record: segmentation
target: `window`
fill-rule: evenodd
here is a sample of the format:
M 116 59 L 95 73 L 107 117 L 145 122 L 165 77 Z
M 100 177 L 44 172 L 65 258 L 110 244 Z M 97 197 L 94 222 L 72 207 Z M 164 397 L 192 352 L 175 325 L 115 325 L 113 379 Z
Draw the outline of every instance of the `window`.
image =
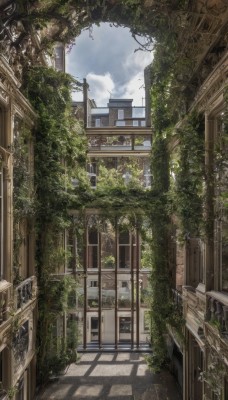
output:
M 91 317 L 91 341 L 94 341 L 98 340 L 99 323 L 99 321 L 98 317 Z
M 91 188 L 96 188 L 97 176 L 97 163 L 95 162 L 90 162 L 87 166 L 87 171 L 90 182 Z
M 120 317 L 119 320 L 119 333 L 130 333 L 131 331 L 131 318 L 129 317 Z
M 122 284 L 122 288 L 128 288 L 128 282 L 126 281 L 122 281 L 121 284 Z
M 145 120 L 142 120 L 141 122 L 141 126 L 144 127 L 146 126 L 146 124 Z
M 125 126 L 125 121 L 124 120 L 122 121 L 116 121 L 116 126 Z
M 88 238 L 88 268 L 98 268 L 98 230 L 93 227 L 89 229 Z
M 130 235 L 129 231 L 120 231 L 119 236 L 119 268 L 130 268 Z
M 55 68 L 58 70 L 63 71 L 64 69 L 64 47 L 62 46 L 57 46 L 55 49 Z
M 98 281 L 90 281 L 90 287 L 98 287 Z
M 96 118 L 95 121 L 95 127 L 100 127 L 101 126 L 101 122 L 100 118 Z
M 150 313 L 149 311 L 145 311 L 144 314 L 144 332 L 148 332 L 150 328 Z
M 75 248 L 75 236 L 73 230 L 74 229 L 69 229 L 67 237 L 67 249 L 68 253 L 67 260 L 67 266 L 66 264 L 67 270 L 72 272 L 75 268 L 76 249 Z
M 133 120 L 133 126 L 139 126 L 139 121 L 137 120 Z
M 118 109 L 118 120 L 123 120 L 124 118 L 124 110 Z

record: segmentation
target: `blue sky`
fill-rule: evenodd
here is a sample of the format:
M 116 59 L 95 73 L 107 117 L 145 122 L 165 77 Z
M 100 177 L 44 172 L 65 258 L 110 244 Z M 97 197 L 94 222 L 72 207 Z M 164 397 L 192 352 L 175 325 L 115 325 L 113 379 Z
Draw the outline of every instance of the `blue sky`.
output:
M 71 74 L 81 81 L 86 78 L 90 86 L 89 97 L 95 99 L 98 106 L 106 106 L 109 98 L 131 98 L 134 100 L 133 105 L 144 105 L 144 86 L 143 73 L 144 69 L 152 60 L 152 53 L 147 51 L 139 51 L 133 52 L 140 47 L 132 37 L 128 28 L 110 26 L 108 23 L 102 23 L 99 27 L 93 26 L 92 31 L 86 30 L 75 40 L 75 44 L 67 56 L 66 63 L 66 70 Z M 78 100 L 82 99 L 81 95 L 75 93 L 74 99 Z

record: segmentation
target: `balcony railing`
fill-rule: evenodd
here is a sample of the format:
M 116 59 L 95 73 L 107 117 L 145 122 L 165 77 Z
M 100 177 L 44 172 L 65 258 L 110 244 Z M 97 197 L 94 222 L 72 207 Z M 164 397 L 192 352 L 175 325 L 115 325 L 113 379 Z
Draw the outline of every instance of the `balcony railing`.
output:
M 36 293 L 37 285 L 36 278 L 37 277 L 33 276 L 25 280 L 16 287 L 15 292 L 15 306 L 17 309 L 22 308 L 30 301 L 35 297 Z
M 8 312 L 8 308 L 10 297 L 10 290 L 11 284 L 4 280 L 2 281 L 0 281 L 0 326 L 6 321 L 8 317 L 7 312 Z
M 88 140 L 89 146 L 90 151 L 149 151 L 151 148 L 151 136 L 148 135 L 144 136 L 126 135 L 114 136 L 110 136 L 98 135 L 96 136 L 92 135 L 88 136 Z
M 212 291 L 207 293 L 207 306 L 208 304 L 207 313 L 207 319 L 210 323 L 218 328 L 219 332 L 223 334 L 228 338 L 228 292 L 227 294 L 219 292 Z
M 183 305 L 182 293 L 178 290 L 176 289 L 172 289 L 172 297 L 173 303 L 178 307 L 176 308 L 181 309 Z

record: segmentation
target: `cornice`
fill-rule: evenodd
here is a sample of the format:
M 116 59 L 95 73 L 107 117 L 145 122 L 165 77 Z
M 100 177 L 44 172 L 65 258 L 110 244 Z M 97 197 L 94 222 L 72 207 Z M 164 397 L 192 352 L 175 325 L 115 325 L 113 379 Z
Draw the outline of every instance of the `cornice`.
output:
M 206 111 L 204 110 L 210 111 L 217 107 L 218 103 L 217 99 L 220 97 L 222 103 L 223 96 L 221 96 L 223 92 L 224 88 L 228 83 L 228 51 L 214 69 L 205 81 L 198 91 L 191 109 L 195 107 L 200 111 Z
M 20 91 L 20 87 L 21 85 L 18 79 L 15 77 L 14 72 L 2 55 L 0 55 L 0 102 L 5 106 L 12 105 L 12 113 L 17 114 L 22 118 L 26 120 L 28 124 L 32 126 L 37 116 L 28 100 L 24 96 Z

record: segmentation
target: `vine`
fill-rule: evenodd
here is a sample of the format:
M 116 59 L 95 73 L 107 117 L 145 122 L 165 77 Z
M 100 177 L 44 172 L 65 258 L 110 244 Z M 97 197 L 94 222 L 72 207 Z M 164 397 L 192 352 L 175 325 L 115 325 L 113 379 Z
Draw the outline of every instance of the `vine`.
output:
M 210 349 L 209 357 L 209 361 L 207 366 L 207 370 L 205 371 L 200 372 L 200 376 L 199 378 L 201 382 L 205 382 L 214 395 L 220 398 L 223 392 L 224 383 L 224 379 L 227 375 L 227 368 L 224 362 L 224 359 L 218 355 L 215 351 L 215 350 Z
M 55 364 L 55 373 L 58 364 L 61 369 L 63 364 L 73 359 L 68 356 L 73 353 L 64 338 L 57 348 L 57 352 L 50 357 L 50 347 L 53 342 L 52 329 L 59 315 L 62 316 L 67 310 L 67 299 L 71 291 L 75 290 L 75 283 L 65 277 L 63 280 L 55 281 L 53 275 L 58 269 L 62 268 L 66 260 L 67 254 L 63 247 L 63 238 L 65 230 L 72 223 L 68 211 L 72 202 L 73 188 L 71 183 L 76 171 L 84 170 L 87 150 L 86 143 L 82 128 L 72 115 L 71 104 L 71 91 L 76 85 L 75 81 L 68 75 L 49 68 L 37 67 L 28 70 L 25 91 L 38 115 L 37 125 L 34 132 L 35 140 L 34 146 L 35 160 L 35 180 L 37 207 L 36 212 L 37 246 L 36 258 L 39 290 L 38 304 L 39 310 L 38 335 L 37 339 L 38 353 L 38 379 L 40 384 L 45 383 Z
M 174 177 L 173 187 L 169 192 L 169 198 L 174 206 L 173 211 L 179 219 L 179 228 L 181 233 L 182 239 L 191 237 L 199 237 L 202 231 L 203 214 L 203 210 L 204 154 L 204 129 L 202 117 L 197 115 L 196 113 L 192 113 L 185 118 L 180 127 L 177 128 L 178 150 L 177 149 L 178 154 L 173 167 L 171 167 L 171 172 Z
M 32 141 L 31 130 L 27 127 L 19 120 L 15 118 L 14 136 L 14 140 L 11 148 L 13 156 L 13 179 L 14 183 L 13 190 L 13 207 L 14 229 L 14 247 L 13 251 L 14 279 L 14 284 L 20 283 L 23 279 L 21 268 L 21 262 L 20 251 L 25 239 L 25 234 L 28 234 L 33 225 L 33 221 L 36 209 L 35 198 L 35 194 L 33 188 L 33 179 L 29 157 L 31 150 L 31 143 Z

